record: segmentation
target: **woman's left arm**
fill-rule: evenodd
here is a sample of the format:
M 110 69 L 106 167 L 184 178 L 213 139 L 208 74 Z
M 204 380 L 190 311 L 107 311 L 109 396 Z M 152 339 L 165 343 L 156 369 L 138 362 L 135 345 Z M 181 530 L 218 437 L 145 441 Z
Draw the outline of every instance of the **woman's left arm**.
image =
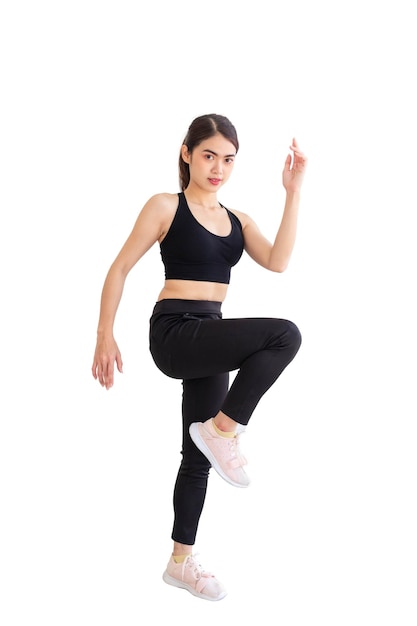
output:
M 242 218 L 245 244 L 245 250 L 258 264 L 274 272 L 283 272 L 287 267 L 295 244 L 301 188 L 307 165 L 307 158 L 299 148 L 297 141 L 294 138 L 290 148 L 294 156 L 289 154 L 286 159 L 282 176 L 283 185 L 286 191 L 286 199 L 280 225 L 273 244 L 265 238 L 253 220 L 247 216 Z

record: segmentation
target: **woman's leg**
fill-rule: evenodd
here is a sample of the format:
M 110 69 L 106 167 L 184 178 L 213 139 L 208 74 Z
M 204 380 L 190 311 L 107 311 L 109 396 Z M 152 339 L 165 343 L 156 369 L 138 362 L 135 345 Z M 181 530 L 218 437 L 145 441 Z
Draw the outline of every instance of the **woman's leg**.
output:
M 259 348 L 242 360 L 237 374 L 222 407 L 222 413 L 242 425 L 247 425 L 253 412 L 263 395 L 275 382 L 297 353 L 301 344 L 301 333 L 295 324 L 287 320 L 279 319 L 248 319 L 240 320 L 236 325 L 232 319 L 230 325 L 242 334 L 242 343 L 248 346 L 258 343 Z M 239 340 L 239 335 L 237 340 L 231 341 L 230 349 L 238 355 L 241 350 L 236 344 Z M 226 324 L 225 331 L 228 332 L 228 320 L 225 320 Z
M 208 418 L 216 413 L 223 400 L 228 388 L 228 373 L 203 379 L 183 380 L 183 446 L 182 451 L 183 459 L 178 474 L 174 492 L 174 525 L 172 535 L 174 541 L 173 552 L 163 576 L 165 582 L 176 587 L 185 588 L 195 595 L 210 600 L 221 600 L 227 593 L 221 582 L 212 574 L 205 571 L 192 553 L 199 521 L 205 498 L 210 464 L 206 458 L 192 442 L 189 433 L 189 426 L 196 415 L 203 415 Z
M 264 318 L 230 319 L 199 319 L 191 318 L 166 335 L 158 346 L 159 352 L 164 355 L 169 354 L 169 365 L 165 364 L 165 373 L 171 377 L 186 379 L 205 378 L 221 373 L 239 370 L 220 408 L 223 413 L 236 422 L 246 425 L 261 398 L 272 385 L 295 356 L 301 344 L 301 335 L 296 325 L 286 319 Z
M 214 419 L 201 420 L 197 414 L 190 428 L 190 435 L 195 445 L 206 457 L 212 467 L 228 482 L 237 487 L 248 487 L 250 480 L 243 468 L 246 461 L 239 448 L 239 438 L 235 432 L 238 424 L 246 426 L 259 401 L 294 357 L 301 345 L 301 336 L 297 327 L 290 321 L 278 319 L 241 319 L 239 320 L 204 320 L 190 321 L 188 330 L 193 330 L 192 340 L 183 338 L 184 352 L 179 359 L 173 359 L 174 364 L 182 363 L 182 367 L 187 371 L 191 363 L 195 372 L 204 372 L 214 368 L 230 370 L 239 369 L 235 379 Z M 187 358 L 187 366 L 183 363 Z
M 217 414 L 227 393 L 229 376 L 227 372 L 219 375 L 203 378 L 187 379 L 183 381 L 183 400 L 182 404 L 183 426 L 182 460 L 179 470 L 174 491 L 174 524 L 172 534 L 174 542 L 174 554 L 181 554 L 190 553 L 194 544 L 199 521 L 205 500 L 209 470 L 211 466 L 206 457 L 200 452 L 191 439 L 189 432 L 189 426 L 197 419 L 209 419 Z
M 173 532 L 174 541 L 182 545 L 190 545 L 194 542 L 196 525 L 191 521 L 199 518 L 204 501 L 208 471 L 210 464 L 190 441 L 186 428 L 187 423 L 199 420 L 208 420 L 217 414 L 217 418 L 246 425 L 259 401 L 294 357 L 301 345 L 301 335 L 296 325 L 287 320 L 271 318 L 221 319 L 219 304 L 195 301 L 163 301 L 156 305 L 150 331 L 150 348 L 156 364 L 167 375 L 174 378 L 181 378 L 185 381 L 184 458 L 178 477 L 175 492 L 175 511 L 184 511 L 191 507 L 190 517 L 179 515 L 183 529 L 175 524 Z M 204 403 L 197 402 L 200 397 L 197 391 L 202 379 L 215 379 L 219 376 L 235 370 L 239 370 L 229 391 L 224 386 L 221 396 L 212 391 L 206 380 L 204 384 Z M 195 491 L 191 501 L 184 497 L 184 486 Z M 199 407 L 209 405 L 211 395 L 214 403 L 205 415 Z M 204 487 L 199 493 L 199 485 Z M 187 398 L 194 398 L 194 403 Z M 196 492 L 201 494 L 196 499 Z

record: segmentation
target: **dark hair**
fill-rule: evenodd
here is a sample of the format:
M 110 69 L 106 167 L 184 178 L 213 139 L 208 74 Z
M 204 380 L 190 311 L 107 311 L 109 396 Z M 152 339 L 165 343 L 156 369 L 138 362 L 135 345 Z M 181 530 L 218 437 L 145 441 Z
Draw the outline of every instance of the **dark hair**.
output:
M 219 133 L 233 144 L 237 152 L 239 148 L 239 144 L 236 130 L 232 123 L 224 116 L 216 114 L 208 114 L 197 117 L 193 120 L 184 139 L 183 144 L 187 146 L 189 154 L 203 141 Z M 181 190 L 184 191 L 190 182 L 190 178 L 189 165 L 183 159 L 180 152 L 179 161 L 179 178 Z

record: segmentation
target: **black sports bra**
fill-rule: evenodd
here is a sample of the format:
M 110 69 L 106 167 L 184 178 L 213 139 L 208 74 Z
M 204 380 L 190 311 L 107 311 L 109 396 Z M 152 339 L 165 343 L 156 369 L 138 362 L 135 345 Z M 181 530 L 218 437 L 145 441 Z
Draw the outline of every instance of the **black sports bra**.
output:
M 244 246 L 241 222 L 233 213 L 224 207 L 229 216 L 231 224 L 231 233 L 226 236 L 219 236 L 212 233 L 199 223 L 189 209 L 184 193 L 182 191 L 179 195 L 179 204 L 175 215 L 167 234 L 160 245 L 161 258 L 165 267 L 165 279 L 176 279 L 215 282 L 228 284 L 230 280 L 231 267 L 237 263 L 242 255 Z

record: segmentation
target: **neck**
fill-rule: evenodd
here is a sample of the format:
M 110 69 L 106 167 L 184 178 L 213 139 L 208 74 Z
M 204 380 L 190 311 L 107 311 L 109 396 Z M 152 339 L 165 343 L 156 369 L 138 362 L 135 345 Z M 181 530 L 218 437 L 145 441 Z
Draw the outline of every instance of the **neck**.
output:
M 185 189 L 184 193 L 188 202 L 207 208 L 218 207 L 219 203 L 217 199 L 217 192 L 206 192 L 191 184 Z

